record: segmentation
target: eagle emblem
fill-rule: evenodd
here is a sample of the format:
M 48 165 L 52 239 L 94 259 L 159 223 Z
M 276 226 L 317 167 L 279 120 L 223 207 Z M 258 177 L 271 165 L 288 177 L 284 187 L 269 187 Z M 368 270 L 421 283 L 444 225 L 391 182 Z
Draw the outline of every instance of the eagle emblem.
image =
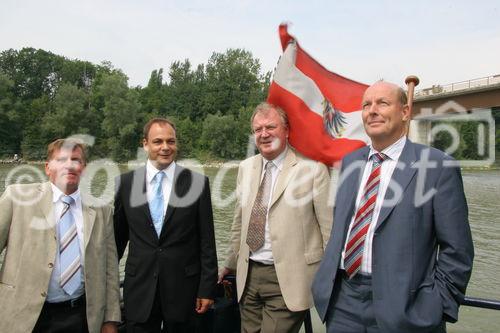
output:
M 345 129 L 347 122 L 343 112 L 336 110 L 328 100 L 324 99 L 322 103 L 323 109 L 323 117 L 324 127 L 326 131 L 331 137 L 336 138 L 341 138 Z

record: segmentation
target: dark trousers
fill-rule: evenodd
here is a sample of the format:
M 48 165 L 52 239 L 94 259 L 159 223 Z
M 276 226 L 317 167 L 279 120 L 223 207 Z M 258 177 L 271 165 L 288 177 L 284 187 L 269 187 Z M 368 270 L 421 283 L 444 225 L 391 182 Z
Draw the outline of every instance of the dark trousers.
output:
M 347 277 L 344 271 L 339 270 L 338 274 L 334 287 L 332 299 L 330 303 L 326 321 L 327 325 L 327 333 L 383 333 L 378 325 L 374 314 L 373 303 L 371 277 L 357 274 L 352 280 Z M 430 332 L 424 333 L 441 333 L 446 332 L 445 324 L 443 321 L 441 326 Z
M 146 322 L 136 322 L 127 320 L 127 333 L 196 333 L 196 326 L 193 321 L 179 322 L 168 321 L 164 320 L 161 301 L 160 289 L 159 285 L 157 285 L 155 297 L 150 315 Z
M 87 333 L 88 331 L 86 312 L 85 294 L 75 301 L 70 301 L 59 303 L 50 303 L 46 302 L 42 308 L 41 312 L 33 330 L 34 333 L 65 333 L 69 332 L 80 333 Z

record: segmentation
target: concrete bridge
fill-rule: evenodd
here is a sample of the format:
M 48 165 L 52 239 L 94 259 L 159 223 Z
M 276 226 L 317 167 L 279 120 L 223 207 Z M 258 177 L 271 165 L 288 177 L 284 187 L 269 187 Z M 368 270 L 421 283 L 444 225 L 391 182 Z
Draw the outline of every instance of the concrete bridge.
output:
M 442 86 L 437 86 L 415 91 L 412 119 L 409 136 L 413 141 L 430 145 L 436 132 L 431 123 L 439 120 L 456 121 L 474 121 L 485 125 L 478 127 L 478 136 L 485 141 L 489 151 L 485 151 L 485 160 L 470 164 L 469 166 L 479 166 L 490 165 L 495 159 L 495 116 L 499 119 L 500 111 L 500 74 L 493 76 L 460 82 Z

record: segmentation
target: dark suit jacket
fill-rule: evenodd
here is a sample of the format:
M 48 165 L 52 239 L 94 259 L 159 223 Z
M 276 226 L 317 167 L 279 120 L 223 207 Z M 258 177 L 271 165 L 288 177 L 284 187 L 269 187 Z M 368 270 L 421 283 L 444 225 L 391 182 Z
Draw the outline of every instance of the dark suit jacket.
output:
M 473 247 L 468 218 L 468 211 L 460 171 L 451 157 L 436 149 L 413 143 L 407 140 L 385 196 L 384 202 L 394 197 L 396 187 L 402 191 L 396 204 L 381 209 L 373 240 L 372 255 L 372 277 L 373 307 L 378 324 L 383 332 L 426 332 L 440 324 L 444 320 L 453 322 L 457 320 L 459 303 L 463 299 L 472 268 Z M 345 157 L 343 161 L 334 211 L 334 224 L 331 237 L 313 284 L 313 295 L 320 317 L 325 320 L 335 280 L 342 278 L 337 274 L 348 229 L 355 207 L 355 200 L 370 148 L 365 147 Z M 430 196 L 422 201 L 422 195 Z
M 120 176 L 115 201 L 114 224 L 118 255 L 120 260 L 129 241 L 129 250 L 125 268 L 124 297 L 126 319 L 138 322 L 144 322 L 150 314 L 157 286 L 160 288 L 163 315 L 166 320 L 185 321 L 194 311 L 196 298 L 212 298 L 217 279 L 217 263 L 211 200 L 208 178 L 176 164 L 173 189 L 171 193 L 162 230 L 159 239 L 153 226 L 146 195 L 145 166 Z

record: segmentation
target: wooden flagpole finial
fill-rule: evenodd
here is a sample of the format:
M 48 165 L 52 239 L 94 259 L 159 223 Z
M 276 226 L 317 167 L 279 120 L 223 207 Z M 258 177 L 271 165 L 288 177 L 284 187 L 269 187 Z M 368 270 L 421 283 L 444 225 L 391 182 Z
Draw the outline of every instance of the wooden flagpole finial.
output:
M 405 83 L 406 83 L 408 87 L 408 91 L 407 95 L 408 99 L 407 102 L 409 109 L 410 118 L 409 118 L 411 121 L 412 115 L 413 100 L 414 94 L 414 89 L 419 83 L 419 78 L 416 76 L 410 75 L 405 79 Z M 406 130 L 406 134 L 409 135 L 410 129 L 410 121 L 408 121 Z
M 408 89 L 408 104 L 410 112 L 410 115 L 412 115 L 412 109 L 414 93 L 414 89 L 419 83 L 419 79 L 417 76 L 409 75 L 405 80 L 406 85 L 407 83 Z

